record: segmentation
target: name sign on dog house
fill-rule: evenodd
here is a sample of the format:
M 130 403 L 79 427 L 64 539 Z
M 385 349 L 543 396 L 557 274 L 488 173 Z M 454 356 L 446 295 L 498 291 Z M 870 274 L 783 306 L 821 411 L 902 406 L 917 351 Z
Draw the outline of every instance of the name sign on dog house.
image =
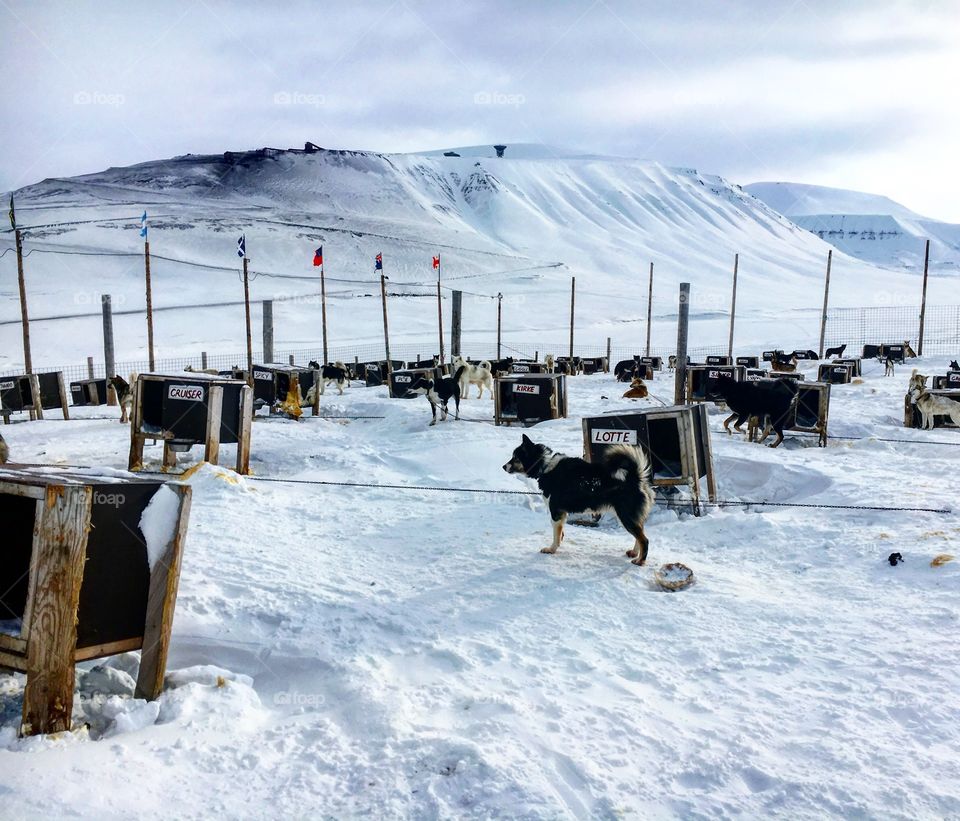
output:
M 619 444 L 638 445 L 638 432 L 634 429 L 594 429 L 591 433 L 591 443 L 603 445 Z
M 170 385 L 168 388 L 168 398 L 176 400 L 192 401 L 195 402 L 202 401 L 204 397 L 204 390 L 202 386 Z
M 540 386 L 535 384 L 514 383 L 512 387 L 514 393 L 529 394 L 540 394 Z

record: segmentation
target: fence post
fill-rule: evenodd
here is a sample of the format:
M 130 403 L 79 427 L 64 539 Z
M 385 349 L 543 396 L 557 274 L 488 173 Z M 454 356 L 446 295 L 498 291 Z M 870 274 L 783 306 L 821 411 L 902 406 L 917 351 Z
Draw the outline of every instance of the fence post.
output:
M 205 371 L 208 367 L 208 356 L 206 351 L 201 351 L 201 368 Z
M 32 374 L 32 360 L 27 300 L 23 262 L 22 236 L 20 229 L 15 228 L 15 240 L 21 313 L 22 331 L 25 370 L 26 374 Z M 11 198 L 11 215 L 13 207 Z M 10 220 L 13 221 L 13 215 Z
M 248 385 L 253 386 L 253 376 L 252 339 L 250 310 L 248 260 L 244 253 L 242 261 L 245 311 L 246 335 L 247 371 L 247 379 Z
M 154 338 L 152 296 L 149 241 L 145 239 L 144 246 L 145 276 L 146 313 L 147 325 L 147 334 L 149 371 L 155 372 Z
M 926 297 L 927 292 L 930 240 L 927 239 L 925 245 L 924 269 L 923 278 L 922 295 L 919 328 L 918 345 L 916 353 L 918 357 L 923 355 Z
M 274 354 L 273 350 L 274 342 L 273 315 L 273 304 L 272 300 L 264 300 L 262 304 L 263 324 L 262 332 L 263 336 L 263 356 L 265 362 L 270 363 L 274 362 Z
M 451 338 L 451 356 L 454 357 L 461 355 L 462 312 L 462 291 L 454 290 L 452 293 L 452 315 Z
M 737 253 L 735 257 L 733 276 L 732 297 L 730 321 L 729 341 L 728 346 L 728 355 L 732 360 L 733 354 L 733 344 L 735 320 L 737 288 L 738 266 L 739 254 Z
M 382 304 L 385 350 L 387 369 L 387 376 L 388 396 L 392 396 L 392 365 L 389 344 L 388 319 L 387 307 L 386 284 L 385 286 L 386 279 L 385 275 L 381 273 L 381 288 Z
M 111 377 L 117 375 L 115 367 L 115 356 L 111 297 L 108 293 L 101 295 L 104 348 L 105 376 L 107 380 L 107 404 L 111 406 L 117 405 L 117 399 L 116 390 L 110 382 Z
M 649 268 L 648 304 L 647 313 L 647 326 L 646 343 L 645 356 L 650 356 L 651 332 L 652 310 L 652 294 L 653 284 L 654 264 L 651 260 Z
M 827 317 L 829 288 L 832 264 L 832 248 L 828 252 L 828 256 L 825 280 L 824 296 L 821 323 L 819 349 L 818 354 L 822 360 L 824 354 L 825 332 Z
M 685 384 L 687 369 L 687 354 L 690 287 L 689 283 L 681 282 L 679 293 L 678 331 L 677 342 L 674 405 L 685 405 Z
M 293 354 L 289 354 L 288 358 L 288 362 L 290 366 L 294 366 L 295 365 L 294 356 Z
M 607 336 L 606 361 L 606 367 L 604 370 L 605 373 L 610 373 L 611 345 L 611 338 Z
M 575 286 L 576 278 L 572 276 L 571 281 L 570 321 L 569 348 L 569 357 L 572 365 L 574 354 L 574 327 L 575 305 Z
M 87 361 L 88 379 L 94 379 L 94 360 L 92 356 L 87 356 Z
M 497 298 L 497 339 L 496 356 L 497 360 L 501 360 L 502 318 L 502 301 L 503 297 L 502 293 L 498 293 Z

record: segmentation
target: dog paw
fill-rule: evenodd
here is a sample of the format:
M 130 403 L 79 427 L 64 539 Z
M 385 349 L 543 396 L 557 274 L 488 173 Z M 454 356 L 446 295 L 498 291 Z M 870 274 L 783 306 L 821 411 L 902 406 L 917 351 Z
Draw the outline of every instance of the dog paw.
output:
M 639 556 L 639 552 L 635 549 L 630 549 L 632 550 L 627 550 L 625 555 L 631 558 L 635 558 Z
M 542 548 L 540 552 L 544 554 L 555 554 L 557 550 L 557 546 L 549 546 L 549 547 Z
M 645 564 L 645 560 L 641 558 L 637 557 L 639 558 L 634 558 L 631 563 L 634 565 L 639 566 L 644 566 Z

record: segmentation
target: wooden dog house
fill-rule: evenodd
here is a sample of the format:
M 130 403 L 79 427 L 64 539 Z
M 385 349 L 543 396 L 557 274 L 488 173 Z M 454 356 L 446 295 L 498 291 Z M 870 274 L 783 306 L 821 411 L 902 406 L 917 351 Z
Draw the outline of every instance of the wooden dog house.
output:
M 818 368 L 817 382 L 827 382 L 833 384 L 848 384 L 852 381 L 853 373 L 853 365 L 846 363 L 838 363 L 836 361 L 821 363 Z
M 617 444 L 639 445 L 646 451 L 651 463 L 653 485 L 665 487 L 688 486 L 691 490 L 696 514 L 700 513 L 701 492 L 700 479 L 706 479 L 708 500 L 716 501 L 716 487 L 707 411 L 706 406 L 701 404 L 648 409 L 627 412 L 619 411 L 583 419 L 584 458 L 590 461 L 598 460 L 607 446 Z
M 76 406 L 99 406 L 107 403 L 107 384 L 106 379 L 86 379 L 70 383 L 70 392 L 72 404 Z
M 191 498 L 189 485 L 62 471 L 52 468 L 31 468 L 8 465 L 0 468 L 0 514 L 7 530 L 0 556 L 0 666 L 27 674 L 21 735 L 71 730 L 75 662 L 143 649 L 135 696 L 154 700 L 162 688 Z
M 737 381 L 743 381 L 746 369 L 742 366 L 730 365 L 696 365 L 687 367 L 686 390 L 686 403 L 694 403 L 707 401 L 716 402 L 722 402 L 721 398 L 712 391 L 713 384 L 719 379 L 725 378 Z
M 268 407 L 270 413 L 279 412 L 282 405 L 287 399 L 292 383 L 296 380 L 300 398 L 305 399 L 314 383 L 318 383 L 318 389 L 314 394 L 314 399 L 311 405 L 313 415 L 319 415 L 319 388 L 320 372 L 311 368 L 279 364 L 253 365 L 254 409 Z
M 922 415 L 908 392 L 905 396 L 904 417 L 904 427 L 913 428 L 922 428 Z M 960 403 L 960 389 L 931 389 L 926 392 L 934 396 L 946 397 Z M 938 415 L 934 417 L 934 427 L 945 427 L 952 428 L 956 427 L 948 416 Z
M 830 393 L 830 383 L 797 381 L 798 394 L 797 401 L 783 427 L 785 431 L 805 432 L 818 434 L 818 445 L 826 448 Z M 749 431 L 749 441 L 755 441 L 759 429 L 751 424 Z M 788 374 L 777 374 L 778 378 Z
M 551 419 L 567 418 L 567 391 L 566 376 L 562 374 L 516 374 L 496 378 L 494 384 L 495 414 L 495 425 L 523 424 L 527 426 Z
M 16 412 L 28 412 L 31 419 L 43 419 L 43 410 L 60 409 L 65 420 L 69 420 L 69 408 L 62 372 L 46 372 L 42 373 L 5 377 L 0 377 L 0 412 L 3 416 L 5 423 L 9 423 L 10 414 Z
M 254 390 L 242 382 L 193 372 L 187 379 L 182 375 L 141 374 L 132 388 L 131 439 L 128 470 L 142 470 L 145 439 L 164 441 L 163 470 L 176 467 L 176 453 L 189 451 L 194 445 L 204 444 L 204 461 L 218 464 L 220 444 L 237 444 L 236 472 L 243 474 L 249 473 L 249 464 Z

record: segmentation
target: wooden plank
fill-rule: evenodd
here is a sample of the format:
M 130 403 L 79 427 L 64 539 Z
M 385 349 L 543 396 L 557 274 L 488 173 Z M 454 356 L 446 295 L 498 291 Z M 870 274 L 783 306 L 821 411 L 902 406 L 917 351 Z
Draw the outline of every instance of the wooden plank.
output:
M 236 473 L 243 475 L 249 474 L 249 467 L 251 440 L 254 393 L 253 389 L 248 384 L 241 388 L 240 399 L 240 429 L 238 433 Z
M 32 559 L 34 584 L 28 601 L 29 619 L 27 677 L 23 706 L 22 735 L 70 731 L 74 686 L 74 653 L 76 641 L 76 622 L 92 505 L 92 488 L 88 486 L 52 486 L 48 488 L 35 529 Z
M 213 464 L 219 464 L 219 455 L 223 394 L 223 386 L 214 384 L 208 388 L 207 409 L 207 422 L 205 434 L 205 444 L 204 461 Z
M 187 529 L 191 500 L 191 489 L 189 485 L 170 483 L 164 486 L 178 493 L 180 497 L 180 508 L 178 520 L 173 537 L 151 571 L 142 654 L 135 693 L 135 698 L 155 699 L 162 691 L 178 586 L 183 546 Z
M 47 483 L 23 484 L 1 480 L 0 478 L 0 494 L 18 496 L 28 498 L 41 499 L 45 498 L 46 493 L 45 488 Z M 15 466 L 8 464 L 3 466 L 2 471 L 6 471 Z
M 9 651 L 18 654 L 25 655 L 27 648 L 27 642 L 24 638 L 4 633 L 0 633 L 0 649 Z
M 164 440 L 162 463 L 162 471 L 165 472 L 176 469 L 177 459 L 177 455 L 175 451 L 170 448 L 170 440 Z
M 31 418 L 38 420 L 43 420 L 43 415 L 42 400 L 39 385 L 39 380 L 37 374 L 28 374 L 30 389 L 32 406 L 31 413 Z
M 67 395 L 62 372 L 57 372 L 58 388 L 64 420 L 69 420 L 69 413 Z
M 130 425 L 131 435 L 131 441 L 128 462 L 128 470 L 133 471 L 143 470 L 143 454 L 145 438 L 141 432 L 142 420 L 142 388 L 144 377 L 139 377 L 131 388 L 133 392 L 132 396 Z
M 75 661 L 82 661 L 106 656 L 119 654 L 139 649 L 143 646 L 143 638 L 139 637 L 109 643 L 76 649 L 74 656 Z
M 717 498 L 717 493 L 712 448 L 711 435 L 708 421 L 708 417 L 705 406 L 701 406 L 702 410 L 701 425 L 704 437 L 704 451 L 706 462 L 705 466 L 709 501 L 715 502 Z

